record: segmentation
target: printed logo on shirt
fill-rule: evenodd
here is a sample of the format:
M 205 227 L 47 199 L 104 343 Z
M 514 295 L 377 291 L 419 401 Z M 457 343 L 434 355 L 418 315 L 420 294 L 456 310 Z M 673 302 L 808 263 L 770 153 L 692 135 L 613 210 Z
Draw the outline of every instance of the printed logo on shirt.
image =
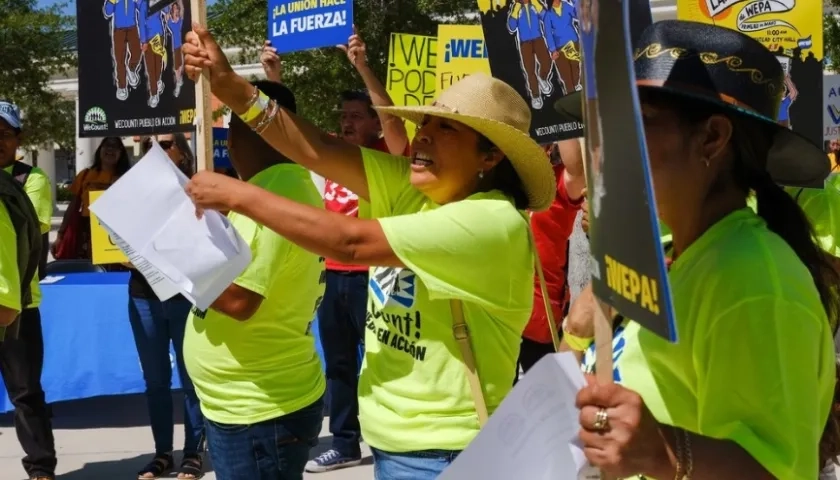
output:
M 369 281 L 370 290 L 368 315 L 366 319 L 366 328 L 375 334 L 378 341 L 384 345 L 407 354 L 416 360 L 425 361 L 426 347 L 420 344 L 422 340 L 422 321 L 421 312 L 417 310 L 410 310 L 415 304 L 417 283 L 416 274 L 409 269 L 388 267 L 377 267 L 373 272 Z M 377 319 L 383 321 L 387 326 L 376 326 Z
M 326 179 L 324 198 L 326 209 L 330 211 L 341 213 L 348 216 L 357 216 L 359 207 L 358 203 L 359 197 L 355 193 L 336 183 Z
M 370 288 L 376 297 L 380 305 L 384 306 L 397 306 L 408 309 L 413 307 L 415 302 L 416 286 L 416 274 L 409 269 L 389 267 L 376 267 L 369 281 Z
M 201 319 L 205 319 L 207 312 L 207 310 L 200 310 L 196 307 L 194 305 L 191 309 L 191 313 L 197 318 Z

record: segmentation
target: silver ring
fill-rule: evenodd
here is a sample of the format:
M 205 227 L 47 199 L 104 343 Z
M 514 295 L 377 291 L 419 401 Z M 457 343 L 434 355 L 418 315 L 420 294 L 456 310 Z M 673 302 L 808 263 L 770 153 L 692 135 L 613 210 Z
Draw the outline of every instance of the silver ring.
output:
M 595 419 L 593 423 L 593 429 L 599 431 L 603 431 L 607 429 L 609 422 L 609 417 L 606 408 L 600 408 L 595 415 Z

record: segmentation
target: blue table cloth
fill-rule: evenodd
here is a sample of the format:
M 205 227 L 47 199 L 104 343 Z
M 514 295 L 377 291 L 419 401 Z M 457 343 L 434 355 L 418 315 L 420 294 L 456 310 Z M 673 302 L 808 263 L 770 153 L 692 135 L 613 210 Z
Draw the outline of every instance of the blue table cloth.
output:
M 65 275 L 64 279 L 52 284 L 42 285 L 43 297 L 41 311 L 45 349 L 45 357 L 42 383 L 48 403 L 110 395 L 135 394 L 145 392 L 141 368 L 128 318 L 128 273 L 80 273 Z M 0 383 L 0 413 L 13 410 L 4 387 Z M 173 369 L 172 388 L 180 388 L 181 384 L 174 363 L 174 350 L 169 350 Z M 323 359 L 316 320 L 313 330 L 319 356 Z

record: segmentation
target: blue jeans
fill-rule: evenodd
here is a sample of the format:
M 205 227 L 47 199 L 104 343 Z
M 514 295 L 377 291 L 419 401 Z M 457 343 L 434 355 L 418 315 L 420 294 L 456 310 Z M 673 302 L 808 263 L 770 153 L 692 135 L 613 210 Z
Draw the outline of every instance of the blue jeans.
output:
M 327 270 L 325 292 L 318 311 L 319 334 L 323 349 L 328 390 L 329 429 L 333 437 L 332 447 L 346 457 L 360 458 L 361 452 L 359 443 L 361 434 L 358 416 L 358 377 L 361 364 L 359 350 L 364 340 L 368 279 L 368 272 L 340 272 Z
M 302 480 L 305 465 L 309 458 L 310 449 L 317 444 L 323 421 L 323 397 L 314 403 L 296 412 L 277 418 L 251 425 L 231 425 L 205 420 L 209 449 L 215 473 L 219 479 L 228 480 Z
M 371 448 L 374 460 L 374 480 L 435 480 L 454 460 L 461 451 L 434 450 L 400 453 L 391 453 Z
M 183 343 L 187 317 L 192 304 L 180 295 L 162 302 L 156 298 L 129 297 L 129 317 L 145 381 L 147 402 L 156 454 L 172 452 L 174 439 L 173 401 L 171 393 L 172 363 L 170 356 L 170 342 L 174 345 L 175 359 L 184 394 L 184 421 L 185 435 L 184 454 L 195 454 L 199 452 L 202 442 L 204 423 L 198 398 L 185 366 L 183 356 Z

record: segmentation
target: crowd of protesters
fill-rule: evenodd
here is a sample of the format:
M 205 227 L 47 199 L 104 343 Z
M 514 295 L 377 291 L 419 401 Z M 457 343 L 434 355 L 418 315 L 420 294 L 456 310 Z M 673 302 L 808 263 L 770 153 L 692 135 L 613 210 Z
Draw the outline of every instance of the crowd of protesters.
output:
M 183 44 L 184 72 L 192 81 L 205 74 L 215 95 L 232 110 L 228 143 L 235 176 L 194 171 L 194 159 L 184 135 L 162 135 L 142 141 L 146 152 L 154 139 L 191 181 L 186 189 L 199 211 L 222 210 L 251 249 L 252 262 L 206 311 L 198 310 L 181 296 L 162 302 L 130 263 L 112 267 L 130 270 L 128 315 L 143 371 L 155 453 L 137 479 L 156 479 L 175 471 L 181 479 L 202 477 L 206 442 L 218 479 L 285 479 L 360 465 L 362 438 L 372 448 L 376 480 L 433 480 L 465 449 L 519 378 L 543 357 L 559 350 L 574 351 L 586 373 L 595 373 L 594 318 L 598 303 L 588 287 L 572 303 L 569 282 L 569 240 L 578 215 L 590 227 L 583 153 L 598 154 L 590 136 L 540 145 L 530 138 L 531 108 L 511 86 L 484 74 L 467 75 L 427 106 L 396 106 L 367 63 L 366 45 L 356 32 L 342 48 L 366 88 L 336 94 L 340 131 L 326 133 L 298 113 L 295 95 L 282 81 L 282 60 L 267 41 L 260 57 L 268 80 L 252 82 L 236 74 L 210 32 L 196 25 Z M 840 425 L 835 418 L 837 367 L 834 339 L 840 315 L 839 220 L 835 145 L 828 153 L 776 122 L 780 100 L 771 89 L 750 85 L 752 70 L 781 90 L 786 77 L 776 58 L 760 44 L 733 30 L 681 21 L 653 23 L 638 39 L 635 67 L 680 341 L 672 344 L 620 315 L 612 315 L 615 384 L 589 384 L 578 393 L 580 437 L 588 461 L 612 478 L 833 479 L 828 468 L 840 452 Z M 39 313 L 38 267 L 42 268 L 53 205 L 47 177 L 14 159 L 24 129 L 16 106 L 0 101 L 0 167 L 9 174 L 0 177 L 0 324 L 10 330 L 0 348 L 0 371 L 13 402 L 26 472 L 32 480 L 53 480 L 56 460 L 49 413 L 39 381 L 44 352 Z M 89 192 L 108 188 L 130 168 L 127 151 L 119 138 L 105 138 L 97 149 L 93 166 L 78 173 L 70 189 L 73 196 L 52 249 L 57 258 L 91 258 Z M 174 459 L 170 342 L 184 387 L 185 441 L 180 465 Z M 697 62 L 681 62 L 686 51 L 738 56 L 750 69 L 707 61 L 703 75 L 692 74 Z M 570 92 L 572 101 L 556 105 L 558 118 L 584 121 L 579 94 Z M 328 412 L 332 446 L 313 459 L 309 455 L 321 432 L 324 412 Z M 316 316 L 326 369 L 320 367 L 312 327 Z M 312 174 L 324 178 L 323 192 L 316 189 Z M 405 120 L 418 126 L 408 133 Z

